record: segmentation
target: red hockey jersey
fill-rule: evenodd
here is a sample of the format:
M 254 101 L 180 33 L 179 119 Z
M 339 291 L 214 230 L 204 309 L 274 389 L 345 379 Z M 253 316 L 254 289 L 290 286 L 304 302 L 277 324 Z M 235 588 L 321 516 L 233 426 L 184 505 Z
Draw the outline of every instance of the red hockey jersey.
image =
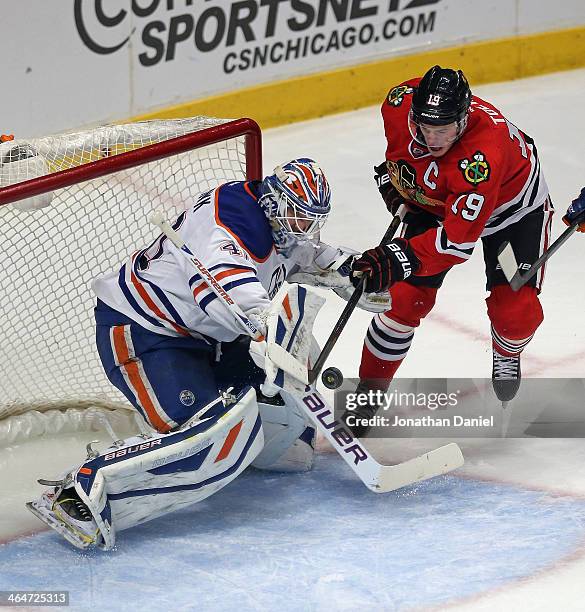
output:
M 492 234 L 517 221 L 530 212 L 543 205 L 548 196 L 548 189 L 541 171 L 534 142 L 503 116 L 501 112 L 488 102 L 473 95 L 467 127 L 461 138 L 440 158 L 432 157 L 426 148 L 413 140 L 408 125 L 413 89 L 420 82 L 419 77 L 392 88 L 382 106 L 382 113 L 387 141 L 386 157 L 391 181 L 408 203 L 432 213 L 442 220 L 442 225 L 413 238 L 409 242 L 422 264 L 417 275 L 427 276 L 439 273 L 469 258 L 478 238 Z

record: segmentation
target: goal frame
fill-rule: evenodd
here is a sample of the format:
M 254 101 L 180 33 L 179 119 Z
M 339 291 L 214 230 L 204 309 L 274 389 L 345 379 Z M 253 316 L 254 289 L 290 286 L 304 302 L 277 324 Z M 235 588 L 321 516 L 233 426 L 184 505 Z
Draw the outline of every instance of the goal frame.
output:
M 101 159 L 57 172 L 0 188 L 0 206 L 5 205 L 42 194 L 135 167 L 141 164 L 155 161 L 205 146 L 210 145 L 241 136 L 245 138 L 246 180 L 262 180 L 262 140 L 260 127 L 252 118 L 241 118 L 215 126 L 210 127 L 188 134 Z
M 259 180 L 263 179 L 262 160 L 262 134 L 259 126 L 252 118 L 241 118 L 233 120 L 220 119 L 220 123 L 154 143 L 110 155 L 107 149 L 102 152 L 102 156 L 98 159 L 13 184 L 0 187 L 0 207 L 47 193 L 57 192 L 124 171 L 136 169 L 148 164 L 238 139 L 238 149 L 240 153 L 238 175 L 243 169 L 246 180 Z M 117 432 L 139 432 L 142 426 L 137 425 L 135 411 L 131 410 L 129 404 L 88 396 L 88 398 L 63 398 L 63 401 L 50 398 L 45 401 L 34 398 L 29 405 L 25 400 L 9 401 L 4 409 L 0 401 L 0 448 L 8 444 L 47 434 L 70 432 L 95 431 L 114 428 Z M 44 225 L 42 209 L 39 213 L 23 211 L 18 214 L 27 225 L 28 214 L 38 224 Z M 156 124 L 158 120 L 134 123 L 145 127 L 150 123 Z M 116 125 L 96 126 L 96 130 L 103 128 L 115 128 Z M 201 120 L 214 118 L 194 117 L 185 119 Z M 72 138 L 84 132 L 72 131 Z M 67 138 L 68 133 L 54 135 Z M 88 133 L 93 129 L 87 128 Z

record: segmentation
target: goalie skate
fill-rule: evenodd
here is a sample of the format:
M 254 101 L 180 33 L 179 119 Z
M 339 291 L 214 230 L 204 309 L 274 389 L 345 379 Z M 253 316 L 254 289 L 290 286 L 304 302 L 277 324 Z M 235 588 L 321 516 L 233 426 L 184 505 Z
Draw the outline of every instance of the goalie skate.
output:
M 78 498 L 73 489 L 66 489 L 61 491 L 57 489 L 54 493 L 46 492 L 37 500 L 26 503 L 26 507 L 38 518 L 76 547 L 81 549 L 85 549 L 92 545 L 97 543 L 100 533 L 96 524 L 88 510 L 83 510 L 84 505 Z

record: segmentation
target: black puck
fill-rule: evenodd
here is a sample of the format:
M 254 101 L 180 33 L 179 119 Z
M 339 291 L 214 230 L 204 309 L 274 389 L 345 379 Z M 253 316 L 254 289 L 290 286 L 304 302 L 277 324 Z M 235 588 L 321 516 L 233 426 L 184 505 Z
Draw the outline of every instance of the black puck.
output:
M 338 368 L 334 367 L 329 367 L 322 372 L 321 379 L 324 386 L 329 389 L 336 389 L 340 387 L 343 382 L 343 374 Z

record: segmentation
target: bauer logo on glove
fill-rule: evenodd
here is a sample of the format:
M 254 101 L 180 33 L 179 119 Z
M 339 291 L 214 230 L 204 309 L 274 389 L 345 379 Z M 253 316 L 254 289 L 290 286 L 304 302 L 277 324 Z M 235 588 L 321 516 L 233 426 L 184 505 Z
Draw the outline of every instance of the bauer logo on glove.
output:
M 384 162 L 379 165 L 374 167 L 374 179 L 381 195 L 386 205 L 387 210 L 393 215 L 395 215 L 399 207 L 405 202 L 403 198 L 391 181 L 386 162 Z
M 363 274 L 367 276 L 364 287 L 365 292 L 380 292 L 386 290 L 395 283 L 404 280 L 417 272 L 420 266 L 420 262 L 412 250 L 407 240 L 400 238 L 392 240 L 389 244 L 380 246 L 367 250 L 357 259 L 353 263 L 350 277 L 353 285 L 357 287 Z

